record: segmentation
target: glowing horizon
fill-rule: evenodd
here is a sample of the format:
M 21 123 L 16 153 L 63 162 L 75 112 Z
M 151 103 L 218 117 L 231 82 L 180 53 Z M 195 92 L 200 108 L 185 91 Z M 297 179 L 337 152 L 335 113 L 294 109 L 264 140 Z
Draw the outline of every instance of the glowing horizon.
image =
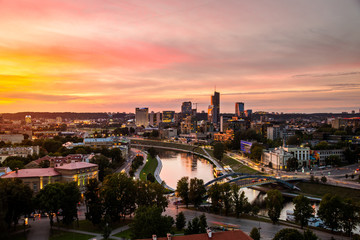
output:
M 174 110 L 179 111 L 183 101 L 198 102 L 198 110 L 206 110 L 215 87 L 221 95 L 221 112 L 234 112 L 235 102 L 244 102 L 246 109 L 275 112 L 340 112 L 360 109 L 360 32 L 357 27 L 360 20 L 360 5 L 358 1 L 315 0 L 310 2 L 268 1 L 248 1 L 228 0 L 219 2 L 210 0 L 186 1 L 173 0 L 164 2 L 155 0 L 113 1 L 87 0 L 72 1 L 60 0 L 3 0 L 0 4 L 0 56 L 0 112 L 130 112 L 134 112 L 135 107 L 149 107 L 150 111 Z

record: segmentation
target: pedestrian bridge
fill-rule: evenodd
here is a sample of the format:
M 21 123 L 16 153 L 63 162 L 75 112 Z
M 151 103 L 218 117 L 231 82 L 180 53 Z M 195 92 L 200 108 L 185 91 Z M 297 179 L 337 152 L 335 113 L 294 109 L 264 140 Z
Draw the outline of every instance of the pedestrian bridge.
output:
M 221 182 L 225 181 L 230 183 L 235 182 L 242 188 L 255 186 L 267 184 L 272 183 L 279 183 L 290 189 L 295 190 L 300 190 L 299 188 L 292 184 L 287 181 L 292 180 L 298 180 L 295 178 L 291 178 L 281 179 L 268 176 L 256 175 L 251 175 L 242 173 L 238 173 L 234 172 L 235 173 L 231 173 L 223 175 L 210 181 L 205 184 L 205 187 L 208 188 L 213 184 L 217 182 Z

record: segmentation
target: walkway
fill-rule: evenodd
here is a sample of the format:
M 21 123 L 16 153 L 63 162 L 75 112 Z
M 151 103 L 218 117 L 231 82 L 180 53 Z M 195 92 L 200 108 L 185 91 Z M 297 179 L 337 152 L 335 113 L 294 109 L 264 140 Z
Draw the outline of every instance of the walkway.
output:
M 134 175 L 136 179 L 137 179 L 141 178 L 139 177 L 142 170 L 146 164 L 147 157 L 147 153 L 143 151 L 142 150 L 142 155 L 144 158 L 144 164 L 140 166 L 137 170 Z
M 49 239 L 50 233 L 50 223 L 48 218 L 36 218 L 35 221 L 31 220 L 29 220 L 29 223 L 31 227 L 28 234 L 27 239 L 30 240 L 45 240 Z

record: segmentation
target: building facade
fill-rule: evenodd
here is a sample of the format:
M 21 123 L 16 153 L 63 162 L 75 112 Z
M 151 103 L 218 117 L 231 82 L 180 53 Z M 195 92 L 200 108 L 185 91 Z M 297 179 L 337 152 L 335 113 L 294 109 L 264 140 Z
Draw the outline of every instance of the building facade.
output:
M 149 123 L 148 108 L 136 108 L 135 111 L 135 121 L 137 126 L 142 126 L 146 127 Z
M 98 165 L 90 163 L 82 162 L 78 162 L 74 163 L 64 164 L 50 168 L 42 168 L 26 169 L 22 169 L 15 171 L 10 172 L 0 177 L 6 179 L 19 178 L 26 184 L 36 193 L 40 191 L 44 187 L 48 184 L 52 183 L 61 182 L 69 182 L 73 181 L 77 183 L 81 192 L 85 192 L 85 186 L 88 181 L 93 178 L 98 179 Z

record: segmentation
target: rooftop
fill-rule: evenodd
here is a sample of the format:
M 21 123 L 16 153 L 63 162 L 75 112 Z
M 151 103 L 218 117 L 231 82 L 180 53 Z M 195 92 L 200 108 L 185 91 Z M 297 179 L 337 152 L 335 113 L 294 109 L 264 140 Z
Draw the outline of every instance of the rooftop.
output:
M 210 240 L 208 239 L 215 240 L 254 240 L 242 231 L 240 230 L 236 230 L 234 231 L 233 231 L 213 232 L 211 238 L 209 238 L 207 233 L 199 234 L 188 235 L 178 236 L 173 236 L 172 235 L 171 240 Z M 159 237 L 161 238 L 157 238 L 157 240 L 167 240 L 167 237 Z M 148 240 L 152 240 L 150 237 L 149 239 L 145 239 Z
M 33 177 L 37 177 L 46 176 L 44 177 L 52 176 L 56 176 L 61 174 L 54 170 L 54 168 L 36 168 L 32 169 L 19 169 L 16 173 L 16 171 L 9 172 L 8 174 L 2 176 L 2 178 L 19 178 Z
M 85 162 L 71 162 L 73 163 L 64 164 L 61 166 L 55 167 L 55 169 L 71 170 L 78 169 L 86 168 L 91 167 L 95 167 L 99 165 Z

